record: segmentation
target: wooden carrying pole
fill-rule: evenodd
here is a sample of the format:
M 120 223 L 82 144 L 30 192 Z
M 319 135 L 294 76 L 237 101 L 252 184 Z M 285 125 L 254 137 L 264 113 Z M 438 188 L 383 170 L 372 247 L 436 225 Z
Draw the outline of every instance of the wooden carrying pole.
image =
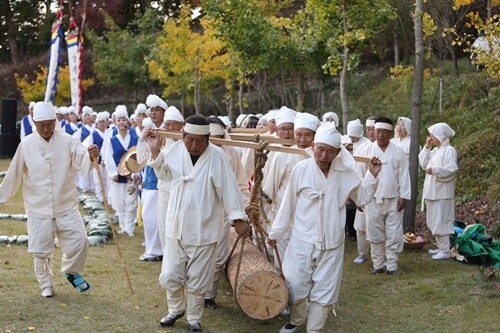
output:
M 223 145 L 241 147 L 255 149 L 260 149 L 260 143 L 235 140 L 224 139 L 216 138 L 212 138 L 208 139 L 214 144 L 219 145 Z M 287 147 L 269 144 L 265 146 L 265 150 L 309 156 L 309 154 L 306 150 L 299 148 L 291 147 Z M 154 132 L 158 134 L 159 136 L 176 140 L 182 140 L 182 133 L 177 132 L 158 129 L 154 129 Z M 358 162 L 365 163 L 370 163 L 370 157 L 358 156 L 353 156 L 354 160 Z M 289 144 L 291 140 L 285 140 L 273 138 L 273 142 L 278 143 L 284 144 Z M 267 136 L 263 137 L 261 135 L 262 142 L 266 141 Z M 255 137 L 251 134 L 252 140 Z M 240 134 L 236 135 L 239 137 Z
M 104 205 L 107 213 L 110 226 L 112 231 L 113 239 L 117 249 L 121 262 L 130 292 L 133 296 L 134 293 L 127 269 L 124 260 L 121 249 L 119 245 L 117 235 L 111 217 L 111 212 L 107 201 L 107 197 L 105 189 L 105 184 L 104 184 L 97 159 L 92 158 L 92 161 L 97 173 L 99 182 L 101 187 L 101 190 L 103 198 Z

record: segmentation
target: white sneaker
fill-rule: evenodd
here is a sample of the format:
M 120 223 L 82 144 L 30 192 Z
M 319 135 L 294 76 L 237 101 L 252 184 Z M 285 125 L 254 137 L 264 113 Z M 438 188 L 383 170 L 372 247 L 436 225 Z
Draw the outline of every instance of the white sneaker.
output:
M 443 252 L 439 251 L 438 253 L 433 255 L 432 258 L 432 259 L 437 260 L 446 260 L 450 258 L 450 253 Z
M 54 294 L 53 287 L 45 287 L 42 291 L 41 296 L 47 298 L 49 298 L 53 296 Z
M 298 326 L 293 325 L 289 323 L 288 323 L 282 327 L 279 332 L 280 333 L 293 333 L 297 331 L 298 327 Z
M 434 255 L 440 252 L 439 249 L 429 249 L 428 252 L 429 254 Z
M 360 264 L 364 263 L 365 259 L 365 256 L 364 255 L 360 255 L 354 259 L 353 262 L 357 264 Z

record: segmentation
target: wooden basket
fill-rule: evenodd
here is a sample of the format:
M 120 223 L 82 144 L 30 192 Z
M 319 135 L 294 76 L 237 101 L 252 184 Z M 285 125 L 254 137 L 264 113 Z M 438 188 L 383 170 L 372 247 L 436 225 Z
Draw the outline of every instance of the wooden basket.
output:
M 429 242 L 426 240 L 419 242 L 414 242 L 410 243 L 408 242 L 404 242 L 404 247 L 406 248 L 421 249 Z
M 241 240 L 239 241 L 233 254 L 227 264 L 226 271 L 228 280 L 232 288 L 238 304 L 244 313 L 250 317 L 256 319 L 264 320 L 273 318 L 282 312 L 287 305 L 288 299 L 288 290 L 284 280 L 268 260 L 249 239 L 246 239 L 243 251 L 243 256 L 240 256 L 241 250 Z M 231 229 L 230 244 L 231 250 L 236 240 L 238 235 Z M 241 257 L 240 274 L 236 277 L 237 267 Z

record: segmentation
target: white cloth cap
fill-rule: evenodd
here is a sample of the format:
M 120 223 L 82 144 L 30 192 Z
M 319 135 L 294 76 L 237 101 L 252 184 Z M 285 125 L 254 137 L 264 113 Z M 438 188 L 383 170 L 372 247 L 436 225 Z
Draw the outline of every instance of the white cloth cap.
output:
M 350 144 L 352 143 L 351 139 L 349 135 L 342 135 L 341 140 L 341 144 L 344 145 Z
M 108 120 L 109 118 L 109 113 L 105 111 L 103 112 L 99 112 L 96 117 L 96 122 L 98 122 L 104 120 Z
M 335 124 L 335 126 L 336 128 L 339 124 L 339 118 L 337 114 L 333 112 L 325 112 L 327 113 L 323 114 L 322 119 L 323 123 L 325 123 L 327 122 L 327 118 L 331 117 L 333 120 Z
M 34 104 L 33 119 L 35 121 L 41 121 L 52 120 L 56 119 L 55 111 L 53 106 L 51 102 L 38 102 Z
M 295 117 L 297 113 L 297 112 L 285 106 L 281 107 L 276 113 L 275 118 L 276 125 L 279 126 L 282 124 L 287 123 L 294 123 Z
M 428 128 L 428 132 L 438 139 L 441 143 L 442 145 L 446 145 L 449 144 L 449 138 L 455 136 L 455 132 L 448 124 L 444 123 L 436 123 Z
M 347 135 L 350 136 L 358 138 L 362 136 L 363 134 L 363 126 L 360 120 L 358 119 L 350 121 L 349 120 L 347 127 Z
M 28 105 L 29 109 L 35 108 L 34 107 L 36 103 L 37 102 L 32 101 L 29 103 L 29 107 Z
M 247 116 L 246 114 L 241 114 L 237 117 L 236 121 L 236 125 L 237 127 L 241 127 L 241 125 L 243 121 Z
M 184 122 L 184 118 L 178 109 L 174 106 L 171 106 L 167 108 L 165 113 L 164 114 L 164 121 L 168 121 L 171 120 L 181 122 L 183 123 Z
M 331 146 L 335 148 L 340 148 L 342 140 L 341 135 L 336 129 L 335 125 L 329 122 L 327 122 L 318 127 L 314 139 L 314 143 L 323 143 Z
M 375 125 L 375 119 L 367 119 L 365 124 L 367 128 L 368 127 L 374 127 Z
M 271 110 L 266 114 L 266 118 L 268 121 L 275 120 L 276 115 L 277 111 L 278 110 Z
M 147 108 L 146 104 L 140 103 L 136 106 L 135 112 L 134 112 L 136 115 L 140 113 L 145 114 L 146 114 Z
M 116 119 L 124 117 L 128 119 L 130 119 L 129 118 L 126 106 L 124 105 L 117 105 L 115 109 L 114 115 Z
M 147 117 L 142 120 L 142 125 L 144 128 L 147 127 L 155 127 L 153 122 L 152 122 L 151 118 Z
M 229 126 L 227 127 L 231 126 L 232 123 L 228 116 L 219 116 L 218 118 L 222 120 L 226 126 Z
M 149 95 L 146 100 L 146 105 L 151 108 L 155 107 L 159 107 L 163 108 L 164 111 L 166 111 L 168 107 L 167 103 L 160 98 L 159 96 L 155 95 Z
M 85 114 L 92 115 L 93 110 L 92 108 L 88 106 L 84 106 L 82 109 L 82 114 Z
M 69 112 L 67 107 L 61 106 L 63 107 L 59 107 L 59 112 L 64 115 L 68 114 Z
M 219 124 L 215 123 L 211 123 L 209 124 L 210 128 L 210 135 L 213 136 L 220 135 L 224 136 L 225 135 L 225 131 L 224 127 Z
M 75 113 L 76 115 L 76 111 L 74 106 L 70 106 L 66 109 L 68 109 L 68 113 Z
M 398 123 L 401 119 L 402 120 L 406 131 L 407 135 L 411 137 L 411 119 L 406 117 L 399 117 L 398 119 Z M 399 136 L 396 130 L 395 133 L 395 137 L 399 137 Z
M 311 130 L 315 132 L 321 124 L 320 120 L 314 115 L 313 115 L 309 113 L 302 113 L 300 112 L 296 114 L 294 122 L 294 129 L 296 130 L 300 128 L 306 128 Z

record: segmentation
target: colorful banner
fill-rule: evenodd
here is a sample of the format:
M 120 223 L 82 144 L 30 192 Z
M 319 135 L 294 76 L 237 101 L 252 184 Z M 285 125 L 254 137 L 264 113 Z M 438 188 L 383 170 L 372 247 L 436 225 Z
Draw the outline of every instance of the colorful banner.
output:
M 66 39 L 68 55 L 68 64 L 70 81 L 71 97 L 71 106 L 72 104 L 79 115 L 81 112 L 81 86 L 80 81 L 81 77 L 80 72 L 80 53 L 79 30 L 75 23 L 73 18 L 71 18 L 70 23 L 69 31 L 68 31 Z
M 62 62 L 60 56 L 61 51 L 60 49 L 61 39 L 63 36 L 61 25 L 62 21 L 62 11 L 58 10 L 56 17 L 52 26 L 51 43 L 49 58 L 49 68 L 47 76 L 47 82 L 45 96 L 44 101 L 48 101 L 53 102 L 57 92 L 57 88 L 59 68 L 59 64 Z

